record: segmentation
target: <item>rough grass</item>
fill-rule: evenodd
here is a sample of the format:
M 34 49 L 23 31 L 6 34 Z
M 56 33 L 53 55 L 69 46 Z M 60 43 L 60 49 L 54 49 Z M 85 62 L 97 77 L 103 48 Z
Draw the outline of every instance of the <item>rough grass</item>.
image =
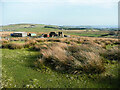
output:
M 116 46 L 114 47 L 113 47 L 109 49 L 105 52 L 102 53 L 102 54 L 104 57 L 105 58 L 109 60 L 118 60 L 116 61 L 120 60 L 120 47 Z
M 55 43 L 51 45 L 46 49 L 42 49 L 40 53 L 41 58 L 38 61 L 38 63 L 41 63 L 42 60 L 42 64 L 48 65 L 53 69 L 59 71 L 71 73 L 82 71 L 89 73 L 100 73 L 104 71 L 105 70 L 104 66 L 102 62 L 102 59 L 97 51 L 93 50 L 97 48 L 92 47 L 92 48 L 87 47 L 89 46 L 80 45 L 82 46 L 75 45 L 77 46 L 67 46 L 67 44 L 61 43 L 60 43 L 56 45 Z
M 17 49 L 13 50 L 7 49 L 2 49 L 2 89 L 3 87 L 6 88 L 117 88 L 119 87 L 118 82 L 119 84 L 118 77 L 118 63 L 116 60 L 113 64 L 113 62 L 106 63 L 106 70 L 104 73 L 98 74 L 84 74 L 82 73 L 78 75 L 79 74 L 72 74 L 64 73 L 64 74 L 56 72 L 47 67 L 46 66 L 41 69 L 39 69 L 35 68 L 34 63 L 39 57 L 39 52 L 28 51 L 24 49 L 21 50 Z
M 24 44 L 20 43 L 3 43 L 2 45 L 2 49 L 3 48 L 16 49 L 20 49 L 24 48 Z
M 13 88 L 17 87 L 22 88 L 20 87 L 29 88 L 39 88 L 37 87 L 45 88 L 49 87 L 50 88 L 60 88 L 58 87 L 65 88 L 88 88 L 92 87 L 99 88 L 105 87 L 106 88 L 114 87 L 118 87 L 118 83 L 117 79 L 118 79 L 117 73 L 118 75 L 117 69 L 119 68 L 117 65 L 119 58 L 117 58 L 119 53 L 118 54 L 118 49 L 116 48 L 119 44 L 118 40 L 115 39 L 97 38 L 77 37 L 79 38 L 59 38 L 51 39 L 53 38 L 44 39 L 40 39 L 36 38 L 34 39 L 24 38 L 25 41 L 22 43 L 20 43 L 21 38 L 17 39 L 16 38 L 14 42 L 12 41 L 3 41 L 2 44 L 3 48 L 9 48 L 7 49 L 2 49 L 3 51 L 3 84 L 2 86 L 6 88 L 10 87 Z M 14 49 L 15 50 L 10 50 L 10 49 Z M 55 42 L 58 41 L 60 42 Z

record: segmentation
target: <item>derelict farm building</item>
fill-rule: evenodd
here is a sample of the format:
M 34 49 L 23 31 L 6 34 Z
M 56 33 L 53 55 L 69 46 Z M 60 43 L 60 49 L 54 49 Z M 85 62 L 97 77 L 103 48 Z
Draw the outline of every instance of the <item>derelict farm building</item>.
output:
M 25 32 L 13 32 L 15 33 L 11 34 L 11 36 L 16 37 L 26 37 L 27 35 L 27 33 Z

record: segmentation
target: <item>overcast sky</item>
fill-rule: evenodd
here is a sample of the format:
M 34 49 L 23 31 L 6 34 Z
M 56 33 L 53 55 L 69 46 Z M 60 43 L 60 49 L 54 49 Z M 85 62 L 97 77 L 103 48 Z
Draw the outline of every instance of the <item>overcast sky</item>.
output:
M 46 24 L 65 25 L 117 25 L 118 23 L 118 1 L 120 0 L 1 0 L 0 3 L 0 19 L 2 19 L 2 22 L 0 22 L 1 25 L 1 23 L 4 25 L 20 23 L 29 23 L 42 24 Z

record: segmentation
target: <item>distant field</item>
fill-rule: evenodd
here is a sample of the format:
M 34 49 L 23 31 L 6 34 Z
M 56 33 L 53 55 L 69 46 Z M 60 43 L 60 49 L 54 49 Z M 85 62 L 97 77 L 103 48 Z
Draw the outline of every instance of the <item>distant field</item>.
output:
M 23 25 L 25 24 L 21 25 L 17 24 L 19 25 L 13 25 L 5 26 L 1 29 L 3 29 L 7 30 L 5 29 L 10 30 L 8 29 L 18 31 L 31 32 L 45 32 L 58 31 L 58 29 L 44 28 L 45 25 L 40 25 L 38 24 L 34 26 L 36 27 L 30 27 L 29 23 L 28 25 Z
M 82 36 L 95 37 L 101 37 L 101 35 L 108 34 L 111 32 L 109 31 L 108 31 L 100 30 L 102 31 L 94 29 L 92 30 L 62 30 L 51 28 L 43 28 L 47 25 L 38 24 L 34 24 L 34 27 L 31 27 L 32 24 L 17 24 L 15 25 L 11 25 L 5 26 L 1 29 L 5 30 L 14 30 L 15 31 L 10 31 L 11 32 L 16 32 L 20 31 L 24 32 L 28 32 L 43 33 L 47 33 L 55 31 L 56 32 L 61 31 L 65 33 L 63 34 L 72 35 Z M 117 38 L 117 36 L 113 36 L 109 35 L 108 37 L 113 37 Z M 116 33 L 117 33 L 117 31 L 113 31 Z M 56 27 L 55 25 L 54 27 Z M 8 31 L 8 33 L 10 32 Z

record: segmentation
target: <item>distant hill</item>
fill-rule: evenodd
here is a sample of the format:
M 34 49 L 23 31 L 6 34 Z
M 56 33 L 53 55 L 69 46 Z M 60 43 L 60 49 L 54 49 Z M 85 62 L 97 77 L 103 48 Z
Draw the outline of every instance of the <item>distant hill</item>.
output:
M 5 31 L 19 31 L 32 32 L 47 32 L 54 31 L 57 29 L 51 28 L 46 28 L 44 27 L 48 25 L 41 24 L 10 24 L 12 25 L 1 26 L 2 30 Z M 54 26 L 53 25 L 49 25 L 51 27 L 57 27 L 59 27 L 54 25 Z M 57 30 L 59 30 L 58 28 Z
M 107 30 L 111 31 L 118 30 L 118 28 L 106 27 L 106 28 L 102 26 L 81 26 L 83 25 L 79 26 L 63 26 L 65 25 L 61 26 L 53 25 L 37 24 L 9 24 L 11 25 L 2 26 L 1 25 L 0 30 L 7 31 L 19 31 L 34 32 L 48 32 L 52 31 L 67 30 L 85 30 L 83 29 L 88 30 L 93 30 L 91 29 L 100 30 L 104 30 L 109 31 Z

